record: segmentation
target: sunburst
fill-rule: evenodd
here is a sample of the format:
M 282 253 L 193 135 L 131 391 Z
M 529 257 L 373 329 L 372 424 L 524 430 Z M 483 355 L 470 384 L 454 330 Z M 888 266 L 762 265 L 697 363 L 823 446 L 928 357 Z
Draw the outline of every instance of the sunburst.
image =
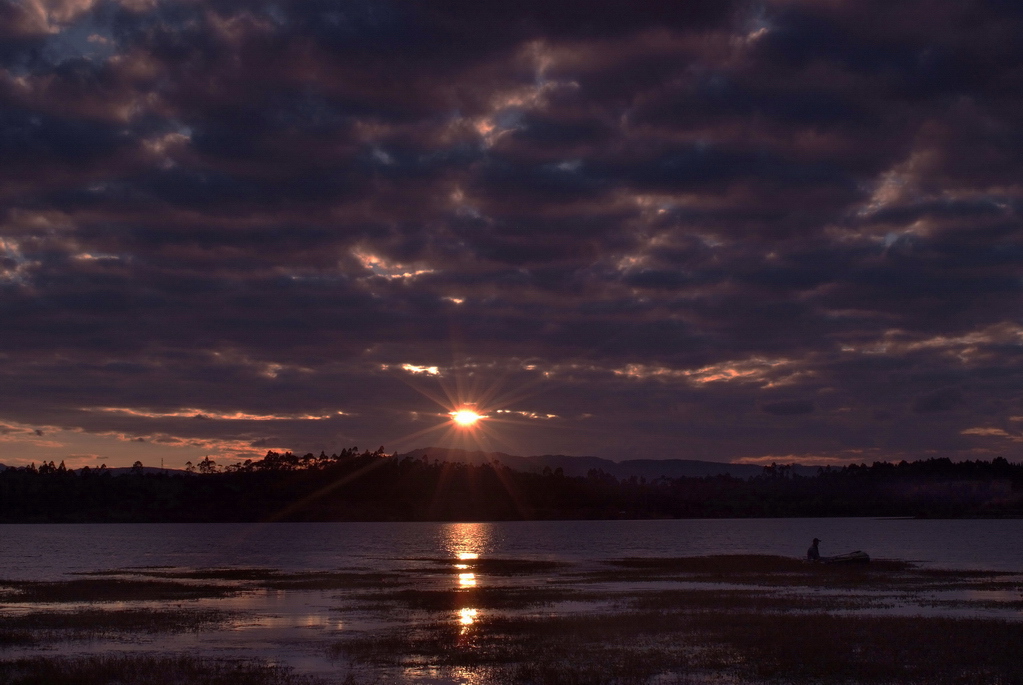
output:
M 434 416 L 439 420 L 421 430 L 396 438 L 395 442 L 405 444 L 429 436 L 436 446 L 456 447 L 472 451 L 513 451 L 518 448 L 513 442 L 514 431 L 501 429 L 528 426 L 531 422 L 521 419 L 528 413 L 508 410 L 535 395 L 537 385 L 541 379 L 510 385 L 507 377 L 485 379 L 484 375 L 456 361 L 451 367 L 428 374 L 404 376 L 403 380 L 412 388 L 436 404 L 442 411 L 435 414 L 419 413 L 420 418 Z M 438 369 L 431 366 L 423 368 Z
M 479 421 L 488 417 L 470 409 L 463 408 L 450 413 L 455 424 L 461 427 L 466 428 L 474 426 Z

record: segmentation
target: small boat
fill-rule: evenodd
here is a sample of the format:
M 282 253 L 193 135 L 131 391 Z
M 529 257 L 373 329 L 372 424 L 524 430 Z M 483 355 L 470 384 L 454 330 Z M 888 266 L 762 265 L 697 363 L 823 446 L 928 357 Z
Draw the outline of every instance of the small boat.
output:
M 862 551 L 857 550 L 849 553 L 826 557 L 821 557 L 820 561 L 823 563 L 869 563 L 870 559 L 869 555 Z

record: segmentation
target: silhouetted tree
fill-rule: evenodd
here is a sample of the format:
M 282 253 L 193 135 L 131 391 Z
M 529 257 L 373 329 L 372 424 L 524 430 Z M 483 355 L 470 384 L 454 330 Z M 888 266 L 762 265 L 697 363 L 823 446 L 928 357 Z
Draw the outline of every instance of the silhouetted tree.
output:
M 219 470 L 215 461 L 210 459 L 208 455 L 198 464 L 197 469 L 200 474 L 210 474 L 217 473 Z
M 286 520 L 466 520 L 774 516 L 1023 516 L 1023 466 L 1003 460 L 952 463 L 947 460 L 866 464 L 820 470 L 815 476 L 802 476 L 777 466 L 748 481 L 727 476 L 668 479 L 617 478 L 597 469 L 582 477 L 567 477 L 561 468 L 540 473 L 519 472 L 502 465 L 476 465 L 386 456 L 383 449 L 361 453 L 352 447 L 332 456 L 268 452 L 264 459 L 246 461 L 221 470 L 208 455 L 197 467 L 186 463 L 187 473 L 146 473 L 138 461 L 124 477 L 113 476 L 105 465 L 78 473 L 50 462 L 0 471 L 0 522 L 119 521 L 250 521 L 276 517 Z

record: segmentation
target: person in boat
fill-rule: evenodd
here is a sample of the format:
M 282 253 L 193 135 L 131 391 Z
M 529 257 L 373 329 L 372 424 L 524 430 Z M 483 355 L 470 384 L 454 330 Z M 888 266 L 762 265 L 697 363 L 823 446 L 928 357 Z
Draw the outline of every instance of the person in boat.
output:
M 820 555 L 818 546 L 821 541 L 817 538 L 813 538 L 811 546 L 807 549 L 807 560 L 813 562 L 820 561 Z

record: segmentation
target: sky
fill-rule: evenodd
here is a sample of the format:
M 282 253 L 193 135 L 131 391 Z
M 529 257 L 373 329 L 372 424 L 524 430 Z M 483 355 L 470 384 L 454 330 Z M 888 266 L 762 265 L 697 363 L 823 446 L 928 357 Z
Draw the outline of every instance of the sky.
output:
M 347 0 L 0 0 L 0 464 L 66 460 L 68 466 L 182 465 L 209 455 L 221 465 L 282 450 L 330 454 L 352 446 L 396 452 L 441 445 L 533 454 L 837 464 L 933 458 L 1023 460 L 1023 4 L 1006 0 L 686 2 Z M 485 417 L 468 428 L 450 421 L 463 408 Z

